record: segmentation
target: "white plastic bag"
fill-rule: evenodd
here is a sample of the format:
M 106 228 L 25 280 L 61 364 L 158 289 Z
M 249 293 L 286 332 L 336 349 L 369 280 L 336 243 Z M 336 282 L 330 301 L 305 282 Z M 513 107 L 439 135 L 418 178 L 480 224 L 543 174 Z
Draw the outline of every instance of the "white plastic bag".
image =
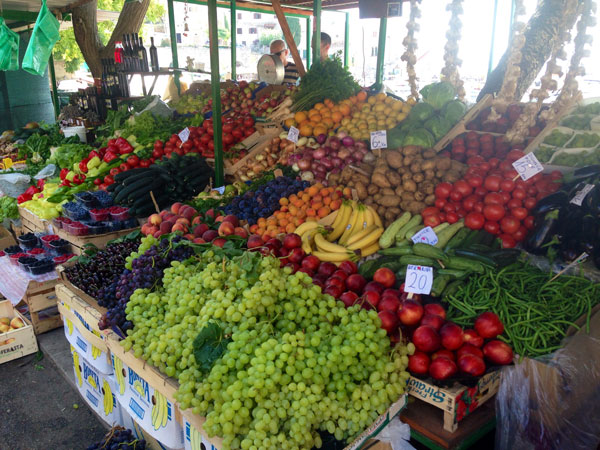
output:
M 1 192 L 8 196 L 15 198 L 22 194 L 30 185 L 31 176 L 18 173 L 9 173 L 0 175 L 0 192 Z
M 409 443 L 410 437 L 410 426 L 400 421 L 398 417 L 396 417 L 378 434 L 377 439 L 383 442 L 389 442 L 393 450 L 414 450 L 414 447 Z

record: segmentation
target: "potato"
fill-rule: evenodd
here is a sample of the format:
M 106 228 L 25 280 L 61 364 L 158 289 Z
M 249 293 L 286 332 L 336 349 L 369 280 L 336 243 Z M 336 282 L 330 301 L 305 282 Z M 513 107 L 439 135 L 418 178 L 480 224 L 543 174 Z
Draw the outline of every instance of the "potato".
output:
M 408 169 L 404 167 L 400 168 L 397 171 L 398 174 L 402 175 L 408 172 Z
M 384 174 L 378 173 L 374 173 L 372 177 L 372 182 L 378 186 L 383 188 L 390 187 L 392 186 Z
M 445 176 L 446 172 L 446 170 L 439 170 L 439 169 L 435 172 L 435 176 L 440 179 L 441 179 Z
M 409 145 L 410 146 L 407 146 L 403 147 L 402 152 L 405 156 L 414 155 L 418 154 L 421 150 L 421 147 Z
M 367 197 L 363 202 L 365 205 L 370 206 L 374 206 L 375 204 L 374 200 L 370 197 Z
M 394 171 L 391 170 L 387 172 L 387 177 L 391 186 L 397 186 L 401 184 L 402 180 L 401 175 Z
M 379 202 L 380 205 L 387 207 L 399 206 L 400 202 L 400 198 L 398 196 L 394 195 L 383 195 Z
M 435 170 L 435 161 L 431 160 L 426 160 L 428 161 L 424 161 L 421 166 L 423 171 L 430 170 Z
M 371 164 L 363 162 L 361 162 L 358 166 L 360 169 L 370 174 L 371 173 L 373 172 L 374 168 L 375 167 Z
M 406 180 L 402 185 L 405 191 L 412 192 L 416 192 L 417 190 L 417 186 L 415 182 L 411 180 Z
M 451 167 L 450 165 L 451 170 L 461 171 L 466 169 L 466 168 L 465 164 L 455 160 L 450 160 L 451 162 Z
M 357 192 L 359 200 L 364 200 L 369 197 L 368 196 L 366 185 L 361 182 L 357 182 L 356 184 L 355 182 L 355 188 Z
M 377 212 L 380 217 L 384 217 L 385 213 L 387 209 L 385 206 L 379 205 L 376 210 Z
M 389 188 L 385 188 L 381 190 L 381 193 L 384 195 L 395 195 L 395 191 L 393 189 Z
M 427 195 L 422 192 L 415 192 L 414 197 L 415 200 L 419 201 L 423 201 Z
M 408 206 L 407 210 L 413 214 L 419 214 L 426 206 L 424 202 L 414 201 L 408 205 Z
M 393 207 L 389 209 L 391 210 L 390 211 L 394 213 L 396 216 L 396 217 L 402 212 L 401 208 L 397 207 Z
M 413 155 L 408 155 L 410 156 L 405 156 L 403 162 L 405 167 L 410 167 L 413 163 L 415 159 L 415 156 Z
M 446 170 L 450 169 L 452 165 L 452 161 L 450 158 L 446 157 L 439 157 L 435 159 L 435 164 L 437 169 L 440 170 Z
M 410 201 L 405 201 L 401 202 L 400 206 L 402 210 L 407 211 L 409 206 L 412 201 L 412 200 Z
M 422 152 L 422 157 L 425 159 L 430 159 L 434 158 L 437 154 L 433 149 L 427 149 Z
M 435 173 L 433 170 L 425 170 L 424 175 L 425 179 L 427 179 L 429 180 L 434 178 L 436 174 Z
M 370 184 L 367 187 L 367 191 L 369 196 L 374 195 L 379 192 L 379 188 L 380 189 L 377 185 L 373 184 Z
M 412 180 L 413 174 L 409 172 L 407 172 L 403 174 L 401 178 L 402 178 L 403 182 L 404 181 Z
M 366 186 L 370 183 L 370 177 L 368 177 L 364 175 L 360 175 L 357 179 L 356 181 L 359 183 L 361 183 Z
M 421 162 L 415 162 L 410 166 L 410 170 L 413 174 L 416 173 L 422 172 Z
M 425 181 L 419 185 L 419 190 L 427 195 L 434 194 L 435 188 L 436 183 L 434 183 L 430 181 Z
M 407 201 L 409 202 L 415 200 L 415 194 L 411 192 L 405 191 L 400 195 L 402 201 Z
M 329 185 L 334 186 L 341 184 L 341 175 L 339 174 L 330 174 L 328 178 L 327 177 L 328 183 Z
M 347 188 L 348 187 L 353 187 L 355 186 L 355 182 L 352 180 L 346 183 Z
M 461 174 L 455 171 L 451 170 L 446 173 L 442 179 L 442 180 L 446 182 L 453 183 L 460 179 L 461 178 Z
M 425 175 L 422 173 L 415 173 L 412 178 L 416 183 L 420 183 L 424 181 L 425 179 Z
M 396 186 L 395 193 L 396 195 L 401 196 L 403 195 L 404 191 L 402 188 L 402 186 L 398 186 L 397 188 Z
M 394 150 L 389 150 L 385 152 L 385 154 L 386 160 L 390 167 L 394 168 L 398 168 L 402 166 L 403 164 L 403 157 L 401 152 Z
M 386 221 L 392 221 L 396 219 L 397 215 L 392 212 L 391 208 L 385 211 L 384 217 Z
M 427 206 L 431 206 L 431 205 L 435 204 L 435 195 L 433 194 L 429 195 L 424 199 L 424 201 Z
M 379 201 L 383 195 L 382 194 L 378 192 L 378 193 L 373 196 L 374 201 L 378 203 L 379 203 Z

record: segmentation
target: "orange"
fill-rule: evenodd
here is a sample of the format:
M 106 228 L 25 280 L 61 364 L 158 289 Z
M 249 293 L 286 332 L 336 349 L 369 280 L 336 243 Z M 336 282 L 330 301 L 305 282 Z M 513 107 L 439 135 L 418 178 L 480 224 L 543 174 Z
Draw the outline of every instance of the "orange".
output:
M 333 128 L 335 124 L 334 121 L 330 118 L 324 118 L 322 122 L 323 126 L 327 127 L 329 129 Z
M 362 102 L 366 101 L 367 97 L 367 92 L 365 91 L 360 91 L 356 96 L 359 102 Z
M 313 132 L 314 136 L 318 136 L 322 134 L 327 134 L 328 130 L 324 125 L 318 125 L 313 128 Z
M 294 127 L 298 124 L 295 118 L 289 118 L 284 121 L 285 126 L 289 128 L 290 127 L 294 126 Z
M 326 99 L 324 100 L 325 106 L 326 104 L 329 108 L 330 107 L 334 106 L 334 104 L 332 100 L 330 99 Z
M 313 109 L 312 109 L 308 111 L 308 118 L 312 117 L 314 115 L 320 115 L 320 114 L 319 110 Z
M 297 123 L 300 123 L 306 120 L 307 120 L 307 116 L 306 112 L 300 111 L 295 113 L 294 118 Z
M 336 111 L 336 112 L 333 113 L 331 117 L 334 122 L 337 123 L 341 122 L 341 121 L 343 117 L 342 113 Z
M 318 194 L 319 190 L 315 185 L 309 187 L 306 193 L 310 196 L 314 196 Z M 309 198 L 310 200 L 310 197 Z
M 319 111 L 319 112 L 322 117 L 330 117 L 332 113 L 332 110 L 328 108 L 324 108 Z
M 316 103 L 313 108 L 317 110 L 321 110 L 321 109 L 325 108 L 325 104 L 318 102 L 320 103 Z
M 350 106 L 346 104 L 342 104 L 339 109 L 340 113 L 344 116 L 349 116 L 351 112 L 351 110 Z
M 300 134 L 305 137 L 312 136 L 313 131 L 313 127 L 309 124 L 304 124 L 300 126 Z

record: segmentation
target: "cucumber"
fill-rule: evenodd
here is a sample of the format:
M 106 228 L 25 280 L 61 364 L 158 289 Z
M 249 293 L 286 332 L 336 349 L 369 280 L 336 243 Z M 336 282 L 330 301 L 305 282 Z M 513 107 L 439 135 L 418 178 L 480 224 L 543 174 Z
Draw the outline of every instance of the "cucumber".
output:
M 394 255 L 399 256 L 406 255 L 410 255 L 414 253 L 411 246 L 404 246 L 402 247 L 394 247 L 381 250 L 377 252 L 382 255 Z
M 404 239 L 400 241 L 396 241 L 395 246 L 396 248 L 407 247 L 412 247 L 413 244 L 412 241 L 411 241 Z
M 406 266 L 403 266 L 403 268 L 398 270 L 395 275 L 397 280 L 404 280 L 406 277 L 406 270 L 407 270 Z
M 407 231 L 421 224 L 422 222 L 422 218 L 420 214 L 415 214 L 417 215 L 412 216 L 410 220 L 403 226 L 400 229 L 395 236 L 395 242 L 401 241 L 406 238 Z
M 136 176 L 130 177 L 124 180 L 123 179 L 122 185 L 127 186 L 133 184 L 141 180 L 152 180 L 158 178 L 159 178 L 159 174 L 156 172 L 146 172 L 148 173 L 143 173 Z
M 493 259 L 494 262 L 500 267 L 504 267 L 513 263 L 517 261 L 521 254 L 521 250 L 512 248 L 513 249 L 505 249 L 492 252 L 485 255 Z
M 454 256 L 446 260 L 445 263 L 446 269 L 466 270 L 475 272 L 480 274 L 484 272 L 484 267 L 480 262 L 467 258 L 458 256 Z
M 439 241 L 435 245 L 436 248 L 443 249 L 447 245 L 449 241 L 458 231 L 464 227 L 464 220 L 462 219 L 445 228 L 437 235 Z
M 407 211 L 403 214 L 389 226 L 379 238 L 379 245 L 382 249 L 386 249 L 390 247 L 393 243 L 396 235 L 400 229 L 410 221 L 411 217 L 411 213 Z
M 479 243 L 472 243 L 467 249 L 486 254 L 492 251 L 492 248 L 486 245 Z
M 468 234 L 459 247 L 462 248 L 468 248 L 468 246 L 474 243 L 478 235 L 478 230 L 470 230 L 469 234 Z
M 146 168 L 137 168 L 126 171 L 118 173 L 118 174 L 114 176 L 115 183 L 119 183 L 128 178 L 139 175 L 139 174 L 151 172 L 154 169 Z
M 152 179 L 143 178 L 138 180 L 134 183 L 132 183 L 124 187 L 116 196 L 114 200 L 117 204 L 124 199 L 129 197 L 129 194 L 133 193 L 139 190 L 147 187 L 146 191 L 149 191 L 156 182 L 161 180 L 155 180 L 151 185 L 150 183 Z
M 435 260 L 441 260 L 445 262 L 448 258 L 444 252 L 438 248 L 428 244 L 420 243 L 415 243 L 412 248 L 414 255 L 421 256 L 434 259 Z
M 372 279 L 373 276 L 376 270 L 382 266 L 385 263 L 398 261 L 398 256 L 384 256 L 380 258 L 367 261 L 360 265 L 358 271 L 359 274 L 368 279 Z
M 469 234 L 471 230 L 465 227 L 463 227 L 452 237 L 444 249 L 445 252 L 460 247 L 461 244 Z
M 472 272 L 468 270 L 445 269 L 440 269 L 435 272 L 439 275 L 448 276 L 452 278 L 453 279 L 457 279 L 462 280 L 466 278 Z
M 443 291 L 442 295 L 442 299 L 445 300 L 451 295 L 454 295 L 460 288 L 464 283 L 462 280 L 454 280 L 446 286 L 446 287 Z
M 397 260 L 395 261 L 386 262 L 380 265 L 379 268 L 387 268 L 395 272 L 406 266 L 400 262 L 401 261 Z
M 485 254 L 471 250 L 465 249 L 455 249 L 454 252 L 455 256 L 464 257 L 473 260 L 493 268 L 497 268 L 497 263 L 489 256 Z
M 413 255 L 402 255 L 399 260 L 402 264 L 406 264 L 419 265 L 433 267 L 440 267 L 438 263 L 433 259 L 425 257 Z
M 447 275 L 443 275 L 435 274 L 430 295 L 436 297 L 440 297 L 447 285 L 451 281 L 451 277 Z
M 412 236 L 413 236 L 423 228 L 421 224 L 414 226 L 406 231 L 405 238 L 406 239 L 411 240 Z

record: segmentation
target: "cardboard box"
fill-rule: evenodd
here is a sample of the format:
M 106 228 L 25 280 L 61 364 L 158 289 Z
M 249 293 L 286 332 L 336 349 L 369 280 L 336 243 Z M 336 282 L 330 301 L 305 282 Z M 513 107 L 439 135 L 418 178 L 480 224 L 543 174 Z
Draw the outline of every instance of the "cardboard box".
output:
M 0 224 L 0 250 L 4 250 L 3 249 L 16 244 L 16 242 L 11 232 L 2 226 Z
M 118 400 L 124 410 L 145 430 L 154 438 L 169 448 L 183 448 L 183 430 L 181 424 L 181 415 L 176 405 L 164 395 L 124 362 L 112 351 L 111 358 L 114 370 L 114 375 L 117 381 L 117 388 L 116 392 Z
M 75 348 L 94 368 L 96 370 L 104 375 L 109 375 L 113 374 L 113 368 L 108 349 L 104 341 L 87 329 L 84 326 L 74 314 L 63 304 L 59 304 L 58 309 L 64 320 L 64 329 L 65 335 L 71 346 Z
M 132 430 L 133 435 L 138 439 L 144 439 L 146 443 L 146 450 L 184 450 L 184 447 L 175 448 L 169 447 L 157 440 L 149 433 L 142 428 L 127 412 L 124 408 L 121 408 L 122 419 L 124 427 Z M 210 450 L 210 447 L 208 447 L 204 450 Z
M 38 346 L 33 327 L 29 321 L 14 308 L 9 300 L 0 301 L 0 317 L 7 317 L 11 318 L 18 317 L 26 324 L 23 328 L 16 329 L 0 334 L 0 364 L 31 354 L 38 351 Z
M 105 332 L 99 328 L 98 323 L 102 316 L 107 309 L 97 306 L 97 302 L 89 297 L 96 306 L 95 306 L 79 295 L 79 290 L 75 291 L 69 285 L 57 283 L 55 290 L 58 302 L 62 304 L 74 314 L 83 327 L 101 339 L 105 340 Z M 59 271 L 61 282 L 65 278 L 64 271 Z M 61 265 L 58 269 L 62 268 Z
M 80 394 L 89 406 L 111 427 L 117 424 L 121 424 L 121 407 L 117 401 L 115 393 L 116 389 L 116 384 L 112 375 L 107 375 L 97 371 L 72 345 L 71 347 L 76 384 Z

